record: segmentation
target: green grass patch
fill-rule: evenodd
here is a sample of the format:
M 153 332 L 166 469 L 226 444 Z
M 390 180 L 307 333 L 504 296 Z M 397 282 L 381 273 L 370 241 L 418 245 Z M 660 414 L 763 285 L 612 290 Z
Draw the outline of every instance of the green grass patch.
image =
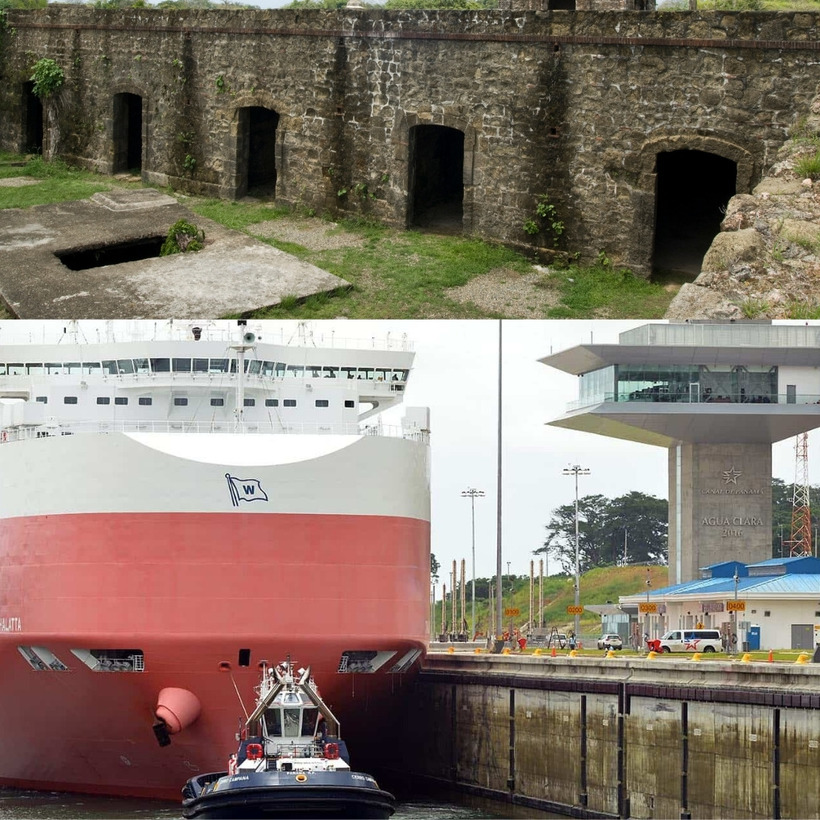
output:
M 547 312 L 547 318 L 565 318 L 569 319 L 593 317 L 610 319 L 633 318 L 637 315 L 645 319 L 663 317 L 673 295 L 661 285 L 651 281 L 637 278 L 629 270 L 612 268 L 607 265 L 584 267 L 573 266 L 564 271 L 552 271 L 548 281 L 559 291 L 561 304 Z
M 184 201 L 185 206 L 194 212 L 234 230 L 244 230 L 253 225 L 261 222 L 278 219 L 290 215 L 290 211 L 285 208 L 256 203 L 253 204 L 222 200 L 209 199 Z
M 33 206 L 88 198 L 95 193 L 110 190 L 115 187 L 138 187 L 138 183 L 129 185 L 114 182 L 111 178 L 69 167 L 59 159 L 47 164 L 40 156 L 29 159 L 13 154 L 0 154 L 0 179 L 23 177 L 39 180 L 36 184 L 17 187 L 0 186 L 0 209 L 13 208 L 27 208 Z

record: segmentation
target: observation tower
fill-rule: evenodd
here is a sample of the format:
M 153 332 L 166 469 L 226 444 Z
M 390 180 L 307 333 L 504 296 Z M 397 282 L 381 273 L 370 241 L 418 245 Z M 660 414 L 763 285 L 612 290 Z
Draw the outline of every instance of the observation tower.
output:
M 664 447 L 668 450 L 670 585 L 698 578 L 700 567 L 731 560 L 754 563 L 772 558 L 771 492 L 772 444 L 820 426 L 820 326 L 788 326 L 757 322 L 694 322 L 645 325 L 620 334 L 618 344 L 583 344 L 540 359 L 544 364 L 579 377 L 579 398 L 550 425 Z

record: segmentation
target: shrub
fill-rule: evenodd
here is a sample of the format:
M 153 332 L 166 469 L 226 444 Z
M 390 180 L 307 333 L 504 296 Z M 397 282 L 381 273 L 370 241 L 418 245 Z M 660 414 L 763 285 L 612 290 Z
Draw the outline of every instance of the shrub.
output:
M 196 251 L 204 248 L 204 231 L 185 220 L 178 220 L 170 229 L 166 239 L 160 251 L 160 256 Z

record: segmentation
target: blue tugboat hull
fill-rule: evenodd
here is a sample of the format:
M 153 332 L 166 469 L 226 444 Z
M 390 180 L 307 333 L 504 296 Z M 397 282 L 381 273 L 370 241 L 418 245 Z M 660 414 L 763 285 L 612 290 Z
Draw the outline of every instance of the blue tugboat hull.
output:
M 268 771 L 243 773 L 230 776 L 225 773 L 205 775 L 190 779 L 183 790 L 183 817 L 188 818 L 273 818 L 281 817 L 298 818 L 388 818 L 394 813 L 395 801 L 391 794 L 378 788 L 375 780 L 368 775 L 352 772 L 311 772 L 301 775 L 297 772 Z

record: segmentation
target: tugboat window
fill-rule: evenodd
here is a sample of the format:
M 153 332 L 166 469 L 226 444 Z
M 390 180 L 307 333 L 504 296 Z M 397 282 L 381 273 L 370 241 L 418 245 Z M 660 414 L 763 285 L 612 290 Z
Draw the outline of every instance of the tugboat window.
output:
M 267 710 L 264 717 L 266 732 L 268 737 L 281 737 L 282 735 L 280 710 L 277 708 Z
M 284 737 L 300 737 L 300 723 L 301 709 L 284 709 Z

